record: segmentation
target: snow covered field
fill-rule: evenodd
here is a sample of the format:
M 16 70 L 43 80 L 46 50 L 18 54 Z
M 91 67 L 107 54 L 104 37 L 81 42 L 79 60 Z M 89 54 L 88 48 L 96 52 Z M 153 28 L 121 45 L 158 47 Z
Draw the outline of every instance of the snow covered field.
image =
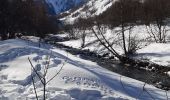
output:
M 138 58 L 143 59 L 141 58 L 149 59 L 151 61 L 161 65 L 165 65 L 169 66 L 170 64 L 170 43 L 165 43 L 167 44 L 161 43 L 153 43 L 148 46 L 140 50 L 138 50 Z
M 116 100 L 137 100 L 135 99 L 144 100 L 152 100 L 153 98 L 157 100 L 167 100 L 166 91 L 158 89 L 150 85 L 146 85 L 144 90 L 143 87 L 145 83 L 129 78 L 120 75 L 107 70 L 99 66 L 95 63 L 90 61 L 84 60 L 74 55 L 72 55 L 62 50 L 56 48 L 52 46 L 43 44 L 42 48 L 38 48 L 38 43 L 17 39 L 12 40 L 0 41 L 0 100 L 34 100 L 35 96 L 31 78 L 31 73 L 34 74 L 31 70 L 31 67 L 27 58 L 30 57 L 33 64 L 39 73 L 43 73 L 44 64 L 45 64 L 47 56 L 51 55 L 50 66 L 48 70 L 47 79 L 48 80 L 60 70 L 63 64 L 64 65 L 61 71 L 47 86 L 47 100 Z M 39 80 L 34 75 L 35 79 L 35 85 L 37 88 L 38 95 L 42 100 L 42 93 L 43 87 Z M 168 97 L 170 94 L 168 91 Z

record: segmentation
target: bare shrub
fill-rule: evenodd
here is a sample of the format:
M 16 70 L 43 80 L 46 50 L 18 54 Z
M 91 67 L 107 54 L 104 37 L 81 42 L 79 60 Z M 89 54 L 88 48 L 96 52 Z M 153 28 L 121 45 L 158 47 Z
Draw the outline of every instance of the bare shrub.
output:
M 46 79 L 48 71 L 50 64 L 50 60 L 52 55 L 52 51 L 50 55 L 51 56 L 47 56 L 46 61 L 46 65 L 44 65 L 44 67 L 43 72 L 45 73 L 41 74 L 37 71 L 35 67 L 32 63 L 29 57 L 28 56 L 28 60 L 31 66 L 31 70 L 33 74 L 34 72 L 38 78 L 43 86 L 43 100 L 46 100 L 46 90 L 47 92 L 46 88 L 47 84 L 52 81 L 56 76 L 57 78 L 57 76 L 62 70 L 65 64 L 66 60 L 65 61 L 60 68 L 58 72 L 49 79 L 47 81 L 47 77 Z M 31 75 L 31 76 L 33 84 L 34 90 L 36 97 L 37 100 L 38 100 L 37 90 L 35 84 L 35 80 L 32 74 Z

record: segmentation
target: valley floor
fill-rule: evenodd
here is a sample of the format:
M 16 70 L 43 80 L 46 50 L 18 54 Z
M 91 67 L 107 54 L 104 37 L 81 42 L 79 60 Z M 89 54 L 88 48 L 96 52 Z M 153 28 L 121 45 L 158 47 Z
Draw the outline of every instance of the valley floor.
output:
M 153 100 L 151 99 L 160 100 L 167 100 L 168 97 L 170 97 L 170 93 L 160 89 L 156 88 L 153 86 L 140 81 L 135 80 L 118 74 L 110 71 L 100 66 L 95 63 L 81 58 L 77 56 L 71 54 L 65 51 L 43 43 L 39 49 L 37 41 L 32 41 L 17 39 L 10 40 L 2 41 L 0 43 L 0 100 L 36 100 L 35 95 L 32 83 L 31 75 L 33 75 L 35 79 L 35 85 L 37 89 L 38 96 L 41 100 L 43 97 L 42 91 L 43 87 L 39 79 L 34 75 L 35 73 L 31 71 L 31 67 L 29 62 L 28 57 L 30 58 L 34 66 L 41 75 L 47 60 L 48 56 L 50 56 L 50 62 L 48 71 L 46 79 L 49 80 L 54 75 L 61 69 L 61 71 L 52 81 L 48 83 L 46 92 L 47 100 L 137 100 Z

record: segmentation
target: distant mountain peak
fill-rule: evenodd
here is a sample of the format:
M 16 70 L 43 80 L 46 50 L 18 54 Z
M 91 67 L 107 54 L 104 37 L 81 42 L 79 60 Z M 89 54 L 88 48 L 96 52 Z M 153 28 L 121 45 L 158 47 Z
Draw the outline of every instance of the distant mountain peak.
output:
M 78 7 L 79 6 L 86 2 L 88 0 L 45 0 L 47 3 L 49 7 L 49 9 L 52 9 L 50 10 L 55 12 L 55 14 L 59 14 L 60 13 L 71 9 L 72 8 Z

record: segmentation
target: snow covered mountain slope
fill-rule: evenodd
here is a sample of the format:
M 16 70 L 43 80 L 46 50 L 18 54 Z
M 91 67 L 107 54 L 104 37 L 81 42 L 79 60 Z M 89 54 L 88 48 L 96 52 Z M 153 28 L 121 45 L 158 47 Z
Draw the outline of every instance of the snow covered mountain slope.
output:
M 39 48 L 37 42 L 28 41 L 24 40 L 16 39 L 11 40 L 0 41 L 0 100 L 36 100 L 35 96 L 31 78 L 31 75 L 33 75 L 35 82 L 35 86 L 36 86 L 39 99 L 42 99 L 43 95 L 42 94 L 43 87 L 40 81 L 31 70 L 31 67 L 28 60 L 29 56 L 38 73 L 43 74 L 44 65 L 46 64 L 46 60 L 49 55 L 51 55 L 50 61 L 50 65 L 48 71 L 46 79 L 49 80 L 54 75 L 62 68 L 61 72 L 51 82 L 47 84 L 47 89 L 46 94 L 47 100 L 137 100 L 152 100 L 153 98 L 156 100 L 166 100 L 167 97 L 165 92 L 150 85 L 146 84 L 144 91 L 143 87 L 145 83 L 129 78 L 120 75 L 107 70 L 101 67 L 95 63 L 87 60 L 82 59 L 77 56 L 70 54 L 63 50 L 54 47 L 50 45 L 41 44 L 43 48 Z M 170 96 L 170 94 L 168 91 L 167 95 Z M 37 40 L 36 38 L 32 40 Z M 62 69 L 63 63 L 64 65 Z
M 81 7 L 76 10 L 72 11 L 71 10 L 68 12 L 64 12 L 68 14 L 68 16 L 64 17 L 62 20 L 68 23 L 70 23 L 75 22 L 73 21 L 80 17 L 85 17 L 83 18 L 90 17 L 91 17 L 95 15 L 99 15 L 100 14 L 106 10 L 107 10 L 107 8 L 111 6 L 115 1 L 118 1 L 116 0 L 90 0 Z
M 45 0 L 51 9 L 54 9 L 55 13 L 58 14 L 65 11 L 69 10 L 69 9 L 77 7 L 86 2 L 88 0 Z

